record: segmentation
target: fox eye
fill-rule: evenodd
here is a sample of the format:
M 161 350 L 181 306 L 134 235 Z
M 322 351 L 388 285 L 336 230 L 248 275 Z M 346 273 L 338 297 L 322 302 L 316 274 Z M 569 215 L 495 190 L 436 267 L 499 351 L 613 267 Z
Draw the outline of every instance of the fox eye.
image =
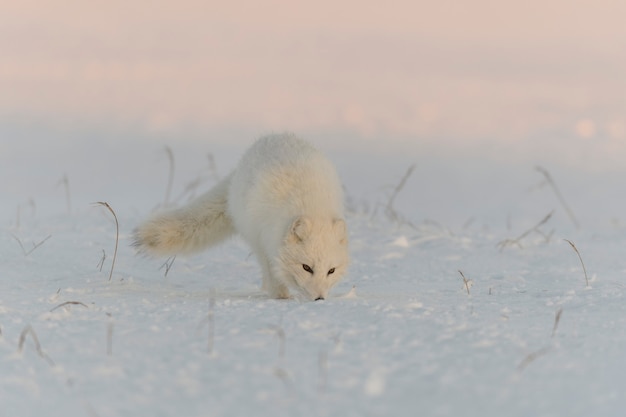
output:
M 335 268 L 331 268 L 328 272 L 328 275 L 330 275 L 334 273 L 335 272 Z
M 303 264 L 302 266 L 304 270 L 312 274 L 314 273 L 313 269 L 308 265 L 307 264 Z

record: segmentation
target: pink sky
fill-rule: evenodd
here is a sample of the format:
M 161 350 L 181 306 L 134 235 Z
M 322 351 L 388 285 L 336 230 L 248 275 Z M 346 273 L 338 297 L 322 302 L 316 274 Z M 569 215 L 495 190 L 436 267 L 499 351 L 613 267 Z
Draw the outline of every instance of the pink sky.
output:
M 607 148 L 621 147 L 626 140 L 626 24 L 626 2 L 620 0 L 434 1 L 266 1 L 262 2 L 150 1 L 21 0 L 0 5 L 0 121 L 14 119 L 71 128 L 77 124 L 140 127 L 148 132 L 175 131 L 185 125 L 201 129 L 217 126 L 244 126 L 259 130 L 352 130 L 364 136 L 384 135 L 417 137 L 426 139 L 453 138 L 467 141 L 488 138 L 515 142 L 541 133 L 605 139 Z

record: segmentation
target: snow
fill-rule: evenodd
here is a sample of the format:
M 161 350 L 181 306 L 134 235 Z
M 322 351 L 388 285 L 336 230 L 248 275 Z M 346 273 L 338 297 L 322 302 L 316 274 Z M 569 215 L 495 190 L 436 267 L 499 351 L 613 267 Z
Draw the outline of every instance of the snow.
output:
M 622 415 L 626 402 L 626 327 L 624 229 L 608 214 L 621 211 L 619 189 L 603 175 L 589 175 L 556 165 L 552 175 L 583 225 L 577 230 L 549 188 L 528 191 L 542 179 L 530 165 L 509 166 L 479 159 L 470 167 L 441 159 L 418 165 L 395 201 L 396 219 L 385 214 L 385 203 L 407 168 L 402 157 L 379 162 L 373 154 L 357 153 L 349 160 L 332 152 L 353 202 L 348 218 L 352 258 L 350 272 L 325 301 L 269 300 L 259 289 L 259 269 L 244 242 L 236 239 L 200 255 L 176 259 L 165 277 L 164 260 L 138 257 L 129 245 L 132 228 L 163 200 L 167 175 L 161 147 L 153 146 L 148 152 L 130 148 L 120 160 L 98 148 L 96 168 L 83 161 L 93 153 L 81 148 L 69 158 L 39 164 L 37 177 L 30 171 L 35 164 L 10 164 L 11 194 L 2 210 L 0 241 L 0 416 L 303 416 L 553 416 Z M 199 158 L 182 158 L 180 147 L 176 150 L 179 181 L 190 181 L 207 173 Z M 93 201 L 109 201 L 120 221 L 120 243 L 112 279 L 108 281 L 116 235 L 112 215 Z M 498 243 L 521 236 L 554 209 L 554 217 L 516 244 L 499 248 Z M 72 200 L 68 214 L 63 187 L 53 188 L 64 173 L 67 168 Z M 574 243 L 584 260 L 590 282 L 588 286 L 579 260 L 566 238 Z M 222 175 L 230 167 L 215 154 Z M 114 159 L 114 175 L 101 166 Z M 197 143 L 188 155 L 205 153 Z M 459 271 L 473 284 L 467 288 Z M 578 192 L 583 176 L 585 192 Z M 174 195 L 185 187 L 178 183 Z M 386 169 L 371 170 L 378 163 Z

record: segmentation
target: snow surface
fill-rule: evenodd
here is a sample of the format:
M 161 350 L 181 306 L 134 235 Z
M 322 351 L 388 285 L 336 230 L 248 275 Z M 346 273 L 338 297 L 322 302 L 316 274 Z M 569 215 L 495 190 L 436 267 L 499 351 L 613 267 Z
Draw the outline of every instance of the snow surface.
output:
M 581 174 L 556 169 L 555 179 L 583 226 L 577 230 L 552 192 L 545 187 L 528 191 L 542 179 L 530 166 L 508 168 L 479 161 L 464 172 L 458 161 L 419 163 L 388 211 L 385 204 L 408 167 L 403 159 L 387 160 L 379 170 L 374 158 L 343 160 L 339 154 L 330 155 L 336 160 L 350 197 L 351 270 L 325 302 L 271 300 L 259 291 L 259 268 L 243 242 L 238 239 L 196 256 L 176 259 L 165 277 L 164 260 L 138 257 L 128 243 L 133 227 L 163 200 L 166 159 L 157 147 L 152 154 L 136 154 L 115 161 L 115 174 L 98 168 L 109 156 L 73 168 L 68 175 L 71 193 L 70 214 L 65 207 L 61 166 L 40 166 L 37 181 L 11 174 L 11 201 L 4 202 L 0 242 L 0 417 L 31 416 L 544 416 L 622 416 L 626 407 L 626 285 L 625 230 L 609 212 L 621 212 L 619 190 L 599 176 L 586 179 L 585 191 L 578 191 Z M 177 152 L 180 182 L 205 177 L 200 189 L 208 188 L 212 181 L 201 163 L 181 161 Z M 113 274 L 109 282 L 116 234 L 112 214 L 93 201 L 108 201 L 116 211 L 120 226 L 120 243 Z M 515 244 L 500 248 L 498 244 L 530 230 L 553 210 L 552 218 Z M 41 181 L 46 191 L 33 190 L 32 203 L 20 194 L 20 178 L 24 188 Z M 564 239 L 574 242 L 586 264 L 589 286 L 576 253 Z M 135 164 L 142 158 L 148 169 L 140 176 Z M 180 195 L 184 187 L 176 181 L 172 196 Z

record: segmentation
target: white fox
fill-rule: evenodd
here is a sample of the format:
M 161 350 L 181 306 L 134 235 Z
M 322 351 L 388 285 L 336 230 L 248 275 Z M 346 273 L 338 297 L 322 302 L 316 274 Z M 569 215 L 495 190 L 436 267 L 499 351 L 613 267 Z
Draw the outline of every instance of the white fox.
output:
M 344 216 L 342 188 L 334 167 L 326 157 L 306 142 L 290 134 L 263 136 L 245 153 L 235 170 L 208 192 L 182 208 L 155 215 L 135 229 L 134 244 L 141 251 L 157 255 L 172 255 L 197 251 L 216 244 L 236 233 L 240 234 L 250 245 L 262 268 L 262 287 L 272 298 L 290 298 L 290 289 L 313 300 L 326 299 L 329 291 L 345 273 L 349 262 L 347 231 Z

